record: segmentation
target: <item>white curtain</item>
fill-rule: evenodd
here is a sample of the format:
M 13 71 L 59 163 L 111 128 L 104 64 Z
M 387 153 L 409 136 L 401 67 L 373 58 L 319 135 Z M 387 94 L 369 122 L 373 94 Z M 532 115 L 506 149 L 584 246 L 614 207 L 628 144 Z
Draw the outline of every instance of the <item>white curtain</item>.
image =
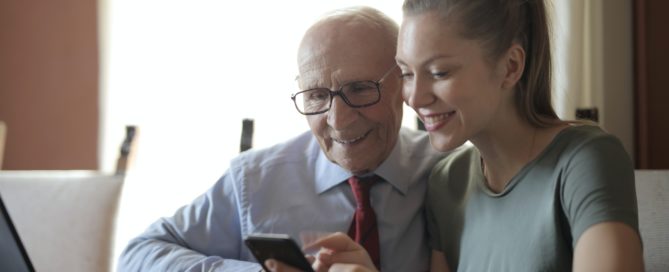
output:
M 565 119 L 575 119 L 576 108 L 597 108 L 599 113 L 599 124 L 605 129 L 620 138 L 629 154 L 633 156 L 633 119 L 632 34 L 632 0 L 552 0 L 554 69 L 554 105 L 559 116 Z
M 586 32 L 584 25 L 586 12 L 584 8 L 588 0 L 553 0 L 553 7 L 552 21 L 553 25 L 553 34 L 554 72 L 554 106 L 559 116 L 564 119 L 574 119 L 576 108 L 582 106 L 590 95 L 590 88 L 584 88 L 584 78 L 583 74 L 585 66 L 584 51 L 586 47 L 584 37 Z

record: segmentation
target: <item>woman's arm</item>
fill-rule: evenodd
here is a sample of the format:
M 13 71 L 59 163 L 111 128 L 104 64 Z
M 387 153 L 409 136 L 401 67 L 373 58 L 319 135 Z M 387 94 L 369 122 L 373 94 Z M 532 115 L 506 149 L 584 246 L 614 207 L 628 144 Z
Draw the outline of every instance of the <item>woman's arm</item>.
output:
M 571 235 L 574 239 L 573 271 L 643 271 L 642 247 L 638 231 L 638 221 L 634 171 L 633 163 L 619 140 L 610 134 L 593 130 L 590 136 L 584 135 L 580 145 L 576 145 L 573 155 L 566 162 L 562 180 L 561 201 L 565 215 L 570 225 Z
M 635 230 L 626 224 L 615 222 L 604 222 L 589 227 L 581 236 L 577 242 L 574 253 L 573 266 L 573 272 L 590 271 L 644 271 L 643 262 L 642 247 L 640 239 Z

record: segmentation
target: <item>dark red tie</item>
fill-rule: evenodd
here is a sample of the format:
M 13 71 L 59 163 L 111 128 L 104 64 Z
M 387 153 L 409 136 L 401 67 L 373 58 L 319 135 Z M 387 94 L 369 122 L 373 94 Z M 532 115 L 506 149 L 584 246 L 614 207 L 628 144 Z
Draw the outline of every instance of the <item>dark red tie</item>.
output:
M 370 190 L 373 185 L 382 178 L 375 175 L 361 178 L 353 176 L 348 180 L 356 200 L 357 205 L 351 225 L 348 234 L 349 236 L 364 247 L 369 254 L 377 269 L 380 269 L 379 238 L 376 215 L 371 205 L 370 198 Z

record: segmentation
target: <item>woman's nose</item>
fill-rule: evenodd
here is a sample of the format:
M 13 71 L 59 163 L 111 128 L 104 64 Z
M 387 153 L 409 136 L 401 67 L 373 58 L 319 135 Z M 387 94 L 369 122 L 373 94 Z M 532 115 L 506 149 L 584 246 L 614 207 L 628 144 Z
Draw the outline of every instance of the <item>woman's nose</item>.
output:
M 417 78 L 409 81 L 404 82 L 402 91 L 404 100 L 410 107 L 414 108 L 418 108 L 423 107 L 430 104 L 434 101 L 434 96 L 428 86 L 424 81 Z

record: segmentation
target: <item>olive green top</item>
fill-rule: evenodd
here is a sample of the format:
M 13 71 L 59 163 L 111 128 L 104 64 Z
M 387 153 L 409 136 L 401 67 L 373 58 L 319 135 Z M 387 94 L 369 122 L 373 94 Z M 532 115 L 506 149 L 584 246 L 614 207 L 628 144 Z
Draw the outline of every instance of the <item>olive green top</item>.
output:
M 471 146 L 461 148 L 435 166 L 429 182 L 427 201 L 427 217 L 432 249 L 445 252 L 451 271 L 571 271 L 573 250 L 581 234 L 591 226 L 601 222 L 615 221 L 625 223 L 638 232 L 638 223 L 633 164 L 618 139 L 595 126 L 582 125 L 569 127 L 561 131 L 539 156 L 524 167 L 516 174 L 501 193 L 494 193 L 487 186 L 482 172 L 480 155 L 477 149 Z

